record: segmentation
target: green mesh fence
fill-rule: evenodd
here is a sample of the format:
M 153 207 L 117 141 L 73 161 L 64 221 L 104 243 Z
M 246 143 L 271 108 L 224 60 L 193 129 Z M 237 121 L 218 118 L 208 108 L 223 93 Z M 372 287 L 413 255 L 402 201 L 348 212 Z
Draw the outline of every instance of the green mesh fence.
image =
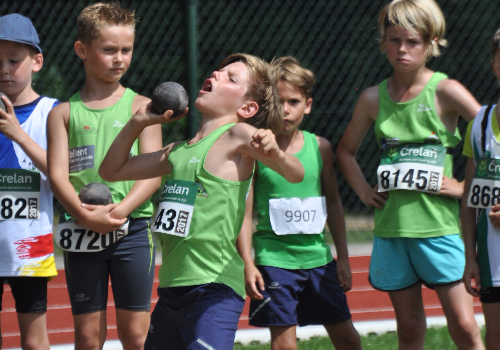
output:
M 304 120 L 303 128 L 329 139 L 335 149 L 352 113 L 355 104 L 362 91 L 390 76 L 391 68 L 384 56 L 380 53 L 377 42 L 377 15 L 387 1 L 355 0 L 302 0 L 270 1 L 242 0 L 140 1 L 122 0 L 121 5 L 135 10 L 140 21 L 137 27 L 134 56 L 131 67 L 123 79 L 123 84 L 147 96 L 161 81 L 176 81 L 184 85 L 188 82 L 186 8 L 189 3 L 196 5 L 197 25 L 197 37 L 196 41 L 199 85 L 226 55 L 236 52 L 244 52 L 256 55 L 268 60 L 285 55 L 292 55 L 316 74 L 317 82 L 313 91 L 313 112 Z M 482 104 L 494 103 L 499 94 L 496 81 L 490 67 L 490 42 L 494 32 L 500 25 L 499 0 L 438 0 L 447 20 L 447 37 L 449 44 L 441 56 L 430 61 L 429 68 L 444 72 L 463 83 Z M 44 1 L 19 1 L 3 0 L 0 4 L 0 15 L 17 12 L 31 18 L 39 32 L 45 59 L 44 69 L 34 77 L 35 89 L 44 94 L 66 100 L 82 86 L 84 81 L 83 65 L 72 50 L 76 34 L 75 22 L 81 9 L 93 2 L 48 0 Z M 372 184 L 376 182 L 375 173 L 380 153 L 370 130 L 364 141 L 358 156 L 361 167 Z M 345 211 L 352 215 L 371 215 L 371 210 L 363 205 L 337 171 Z M 164 143 L 189 137 L 185 120 L 164 127 Z M 464 161 L 460 145 L 456 148 L 455 173 L 458 178 L 463 177 Z M 459 125 L 463 134 L 465 126 L 463 121 Z

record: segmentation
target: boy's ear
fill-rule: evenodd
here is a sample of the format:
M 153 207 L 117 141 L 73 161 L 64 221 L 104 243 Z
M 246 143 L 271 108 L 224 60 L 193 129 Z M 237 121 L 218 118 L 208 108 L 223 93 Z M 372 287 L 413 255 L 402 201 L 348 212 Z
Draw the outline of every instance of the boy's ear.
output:
M 253 101 L 246 101 L 244 105 L 239 108 L 237 112 L 237 115 L 244 118 L 249 118 L 253 116 L 258 112 L 259 108 L 259 106 L 257 102 Z
M 304 113 L 305 114 L 309 114 L 311 110 L 313 100 L 311 97 L 307 99 L 306 102 Z
M 43 65 L 43 55 L 40 53 L 38 53 L 33 56 L 33 59 L 34 63 L 32 69 L 33 73 L 38 73 L 36 72 L 40 71 Z
M 86 48 L 84 44 L 80 41 L 76 41 L 74 45 L 74 48 L 76 55 L 82 59 L 85 59 L 86 55 Z

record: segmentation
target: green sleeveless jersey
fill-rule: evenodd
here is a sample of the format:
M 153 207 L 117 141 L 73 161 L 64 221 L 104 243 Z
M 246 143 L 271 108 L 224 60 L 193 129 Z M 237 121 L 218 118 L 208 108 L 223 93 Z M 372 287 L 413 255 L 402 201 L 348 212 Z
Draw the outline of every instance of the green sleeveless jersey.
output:
M 389 96 L 387 90 L 387 79 L 379 85 L 379 110 L 374 127 L 374 131 L 379 147 L 410 143 L 423 143 L 440 144 L 444 147 L 451 148 L 455 147 L 461 139 L 458 130 L 453 134 L 448 131 L 436 113 L 434 102 L 435 93 L 438 83 L 447 77 L 444 73 L 435 72 L 420 94 L 414 99 L 410 101 L 399 103 L 394 102 Z M 394 190 L 389 192 L 389 197 L 382 210 L 375 209 L 375 222 L 374 235 L 380 237 L 403 237 L 422 238 L 442 236 L 459 233 L 459 209 L 457 200 L 448 196 L 428 194 L 423 192 L 407 190 Z M 451 154 L 445 154 L 444 176 L 452 177 L 453 159 Z
M 162 246 L 162 264 L 159 271 L 159 277 L 160 287 L 168 287 L 198 285 L 209 283 L 219 283 L 227 285 L 244 298 L 245 294 L 244 283 L 244 264 L 236 249 L 236 240 L 241 228 L 245 211 L 245 203 L 251 179 L 241 182 L 228 181 L 217 177 L 207 172 L 204 165 L 208 152 L 216 140 L 234 124 L 229 124 L 219 128 L 206 137 L 194 144 L 189 145 L 185 142 L 173 149 L 169 156 L 169 161 L 172 171 L 167 178 L 167 182 L 164 188 L 164 194 L 175 188 L 188 188 L 181 185 L 196 184 L 197 192 L 191 214 L 175 208 L 168 211 L 178 213 L 176 220 L 181 217 L 182 212 L 191 219 L 185 238 L 167 233 L 161 233 L 160 239 Z M 158 230 L 161 220 L 161 210 L 155 221 L 154 229 Z M 174 214 L 165 214 L 166 220 L 171 220 Z
M 269 200 L 273 198 L 298 198 L 321 197 L 321 175 L 323 164 L 316 137 L 314 134 L 302 130 L 304 137 L 304 144 L 301 150 L 295 155 L 303 165 L 305 172 L 303 181 L 299 183 L 290 183 L 280 175 L 263 164 L 258 162 L 257 174 L 254 189 L 254 206 L 258 216 L 257 230 L 253 235 L 252 241 L 255 252 L 255 264 L 290 269 L 308 269 L 324 265 L 333 260 L 330 249 L 324 240 L 324 231 L 317 234 L 294 234 L 276 235 L 271 226 L 269 210 Z
M 124 126 L 132 116 L 132 103 L 136 93 L 128 88 L 117 103 L 107 108 L 101 109 L 91 109 L 85 106 L 78 92 L 69 99 L 70 107 L 70 112 L 68 138 L 69 146 L 69 178 L 77 194 L 85 184 L 92 182 L 104 183 L 111 191 L 114 203 L 119 203 L 129 192 L 135 181 L 105 182 L 98 174 L 99 167 L 113 141 Z M 150 217 L 153 211 L 152 201 L 147 201 L 134 210 L 131 214 L 131 218 Z M 139 144 L 137 139 L 130 150 L 130 156 L 139 155 Z

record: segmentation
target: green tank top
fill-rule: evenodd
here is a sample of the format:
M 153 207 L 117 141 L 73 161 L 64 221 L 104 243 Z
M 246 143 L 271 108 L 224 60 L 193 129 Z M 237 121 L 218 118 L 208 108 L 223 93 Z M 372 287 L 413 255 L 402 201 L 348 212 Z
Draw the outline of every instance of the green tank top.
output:
M 92 182 L 104 183 L 111 191 L 114 203 L 119 203 L 129 192 L 135 181 L 106 182 L 98 174 L 99 167 L 113 141 L 124 126 L 132 116 L 132 103 L 136 93 L 127 88 L 125 93 L 117 103 L 107 108 L 101 109 L 91 109 L 85 106 L 78 92 L 69 99 L 70 107 L 69 130 L 68 134 L 69 150 L 69 178 L 77 194 L 85 184 Z M 131 218 L 150 217 L 154 209 L 151 201 L 147 201 L 134 210 L 131 214 Z M 139 143 L 136 139 L 130 151 L 131 156 L 139 154 Z
M 254 190 L 254 206 L 258 216 L 257 230 L 253 235 L 252 241 L 255 252 L 255 264 L 260 265 L 290 269 L 308 269 L 324 265 L 333 260 L 330 249 L 324 240 L 324 231 L 318 234 L 296 234 L 276 235 L 271 226 L 269 211 L 269 200 L 273 198 L 298 198 L 321 197 L 321 175 L 323 164 L 316 136 L 306 131 L 302 131 L 304 136 L 304 146 L 295 156 L 300 160 L 305 170 L 304 178 L 302 182 L 294 184 L 288 182 L 283 177 L 260 162 L 258 162 L 257 175 Z
M 217 177 L 207 172 L 204 167 L 207 154 L 214 142 L 234 124 L 228 124 L 216 130 L 206 137 L 190 146 L 185 142 L 173 149 L 168 158 L 173 171 L 167 176 L 167 181 L 176 181 L 194 182 L 198 184 L 198 192 L 194 201 L 194 206 L 189 229 L 185 238 L 161 232 L 160 239 L 162 246 L 162 264 L 159 271 L 159 277 L 160 287 L 168 287 L 198 285 L 209 283 L 219 283 L 227 285 L 244 298 L 245 294 L 244 283 L 244 264 L 236 249 L 236 240 L 241 228 L 245 211 L 245 203 L 251 179 L 241 182 L 228 181 Z M 164 193 L 168 190 L 165 186 Z
M 448 131 L 436 113 L 434 102 L 435 93 L 438 83 L 447 77 L 444 73 L 435 72 L 419 96 L 410 101 L 399 103 L 392 101 L 387 92 L 387 79 L 379 85 L 379 111 L 374 126 L 374 130 L 378 145 L 383 148 L 388 145 L 411 143 L 431 143 L 440 144 L 447 148 L 454 148 L 461 139 L 457 129 L 454 135 Z M 406 190 L 395 190 L 389 192 L 389 197 L 382 210 L 375 209 L 375 222 L 374 235 L 380 237 L 400 237 L 423 238 L 441 236 L 460 233 L 458 200 L 447 196 L 427 194 L 422 192 Z M 453 159 L 451 154 L 446 154 L 445 158 L 444 175 L 452 178 Z

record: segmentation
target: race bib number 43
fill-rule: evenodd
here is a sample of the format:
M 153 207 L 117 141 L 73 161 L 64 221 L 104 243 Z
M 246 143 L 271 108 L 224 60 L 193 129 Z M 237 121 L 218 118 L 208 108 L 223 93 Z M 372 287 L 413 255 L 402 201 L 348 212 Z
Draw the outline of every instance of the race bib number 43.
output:
M 310 197 L 306 198 L 274 198 L 269 200 L 269 212 L 271 225 L 273 230 L 277 235 L 298 234 L 318 234 L 323 232 L 327 217 L 325 197 Z
M 500 159 L 490 158 L 490 153 L 486 150 L 484 157 L 480 159 L 476 166 L 476 172 L 472 181 L 467 202 L 468 207 L 482 208 L 484 209 L 491 208 L 492 206 L 500 204 Z
M 385 148 L 377 171 L 378 185 L 378 190 L 382 192 L 399 189 L 412 190 L 433 193 L 439 193 L 442 181 L 446 151 L 444 147 L 438 145 L 418 144 L 407 144 Z
M 38 220 L 40 216 L 40 173 L 22 169 L 0 169 L 0 220 Z
M 179 180 L 170 180 L 165 183 L 163 190 L 154 225 L 155 232 L 159 232 L 184 237 L 188 235 L 193 213 L 194 205 L 196 198 L 199 185 L 195 182 Z

